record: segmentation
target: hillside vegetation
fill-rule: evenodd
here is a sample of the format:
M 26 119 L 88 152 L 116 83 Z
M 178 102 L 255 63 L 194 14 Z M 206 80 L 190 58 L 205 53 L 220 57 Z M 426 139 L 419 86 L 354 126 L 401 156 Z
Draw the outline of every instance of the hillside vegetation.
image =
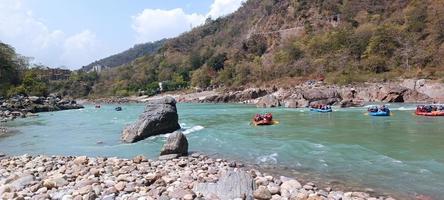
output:
M 438 0 L 362 0 L 358 1 L 342 0 L 248 0 L 236 13 L 214 20 L 208 19 L 204 24 L 175 38 L 161 41 L 158 50 L 136 58 L 139 53 L 136 47 L 128 51 L 128 57 L 122 65 L 103 71 L 99 74 L 79 72 L 69 80 L 54 86 L 55 90 L 76 96 L 107 96 L 111 95 L 124 96 L 144 91 L 152 95 L 158 88 L 158 83 L 163 81 L 165 90 L 174 90 L 191 87 L 205 88 L 211 86 L 233 87 L 248 86 L 259 86 L 271 84 L 295 84 L 295 80 L 300 81 L 312 79 L 322 79 L 329 83 L 340 84 L 357 83 L 367 81 L 382 81 L 413 77 L 443 80 L 444 74 L 444 1 Z M 114 61 L 114 56 L 92 64 L 101 64 L 111 66 L 123 63 Z M 82 92 L 73 92 L 82 85 Z
M 14 48 L 7 44 L 0 42 L 0 98 L 9 97 L 16 95 L 46 96 L 52 93 L 57 93 L 74 97 L 80 97 L 89 95 L 95 82 L 98 80 L 98 75 L 94 72 L 88 73 L 81 71 L 73 73 L 67 70 L 69 74 L 67 79 L 59 80 L 52 80 L 48 75 L 55 69 L 49 69 L 45 66 L 33 65 L 29 63 L 30 58 L 17 54 Z
M 165 40 L 161 40 L 154 42 L 150 43 L 138 44 L 131 48 L 127 50 L 117 54 L 101 59 L 90 64 L 82 67 L 81 71 L 90 71 L 92 70 L 94 66 L 103 66 L 107 68 L 113 68 L 122 65 L 127 64 L 131 62 L 137 58 L 146 55 L 156 53 L 163 44 L 164 44 Z
M 336 0 L 249 0 L 236 12 L 228 16 L 214 20 L 207 20 L 205 24 L 175 38 L 167 40 L 158 53 L 141 57 L 132 62 L 101 74 L 93 90 L 95 95 L 123 95 L 139 90 L 152 90 L 157 87 L 157 82 L 162 81 L 166 82 L 170 90 L 190 86 L 204 87 L 215 86 L 235 87 L 247 84 L 260 85 L 267 82 L 291 78 L 308 79 L 323 78 L 330 83 L 345 84 L 366 81 L 382 81 L 402 77 L 424 77 L 438 79 L 443 79 L 444 35 L 444 2 L 439 0 L 370 0 L 358 1 Z

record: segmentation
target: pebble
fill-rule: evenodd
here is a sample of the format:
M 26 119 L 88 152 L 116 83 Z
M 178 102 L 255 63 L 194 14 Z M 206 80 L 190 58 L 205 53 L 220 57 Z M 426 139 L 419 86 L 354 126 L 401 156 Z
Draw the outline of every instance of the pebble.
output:
M 119 182 L 114 186 L 117 191 L 121 191 L 124 190 L 125 186 L 125 182 Z
M 85 156 L 80 156 L 76 158 L 75 158 L 73 162 L 78 165 L 82 165 L 87 163 L 87 157 Z
M 281 194 L 284 197 L 290 197 L 294 195 L 294 194 L 298 192 L 298 190 L 302 188 L 301 184 L 296 180 L 294 179 L 285 179 L 285 177 L 281 186 L 280 185 L 281 191 L 280 190 Z
M 274 183 L 269 183 L 267 187 L 270 192 L 272 195 L 279 194 L 280 190 L 280 186 Z
M 94 177 L 98 177 L 100 175 L 100 171 L 99 170 L 95 168 L 91 168 L 90 170 L 90 174 L 96 176 Z
M 267 188 L 268 187 L 262 186 L 258 186 L 260 187 L 256 190 L 255 190 L 253 194 L 254 198 L 261 200 L 268 200 L 272 198 L 272 194 L 270 192 Z
M 73 196 L 71 195 L 64 195 L 62 198 L 62 200 L 72 200 L 73 198 Z

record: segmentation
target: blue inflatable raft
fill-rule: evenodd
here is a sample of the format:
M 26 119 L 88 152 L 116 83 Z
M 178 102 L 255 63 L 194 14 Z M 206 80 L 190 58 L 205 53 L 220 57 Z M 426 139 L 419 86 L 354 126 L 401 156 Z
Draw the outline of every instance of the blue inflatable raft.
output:
M 390 116 L 390 110 L 386 111 L 382 111 L 372 112 L 368 112 L 370 116 Z

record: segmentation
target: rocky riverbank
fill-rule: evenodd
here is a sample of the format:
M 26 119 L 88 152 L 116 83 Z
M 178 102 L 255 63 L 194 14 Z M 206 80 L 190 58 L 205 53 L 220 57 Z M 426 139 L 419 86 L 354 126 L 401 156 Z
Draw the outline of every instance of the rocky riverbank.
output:
M 284 107 L 291 108 L 306 107 L 312 104 L 324 104 L 335 105 L 343 107 L 358 107 L 367 102 L 388 103 L 394 102 L 403 103 L 438 103 L 444 101 L 444 85 L 443 83 L 422 79 L 417 80 L 411 79 L 407 79 L 402 81 L 378 83 L 366 83 L 342 86 L 336 85 L 329 85 L 323 82 L 317 82 L 311 81 L 290 87 L 284 87 L 246 88 L 248 89 L 239 88 L 235 90 L 228 90 L 224 89 L 191 93 L 185 94 L 181 93 L 175 94 L 166 94 L 174 97 L 178 102 L 199 103 L 240 103 L 255 104 L 259 107 Z M 152 97 L 139 98 L 140 102 L 161 97 L 166 95 L 160 95 Z
M 67 98 L 63 98 L 60 96 L 55 95 L 51 95 L 47 97 L 41 97 L 29 96 L 31 97 L 23 96 L 16 96 L 5 100 L 0 98 L 0 121 L 3 122 L 12 120 L 16 118 L 24 118 L 30 116 L 35 116 L 35 113 L 56 111 L 74 109 L 79 109 L 84 107 L 75 101 L 75 100 Z
M 83 104 L 121 104 L 134 103 L 138 103 L 143 102 L 137 97 L 108 97 L 106 98 L 89 99 L 79 100 L 79 102 L 81 102 Z
M 366 192 L 352 192 L 338 191 L 331 188 L 319 188 L 313 183 L 302 183 L 293 178 L 285 177 L 274 177 L 232 161 L 211 158 L 194 152 L 189 156 L 163 160 L 152 160 L 146 159 L 142 156 L 138 156 L 132 159 L 126 159 L 80 156 L 76 157 L 50 156 L 33 156 L 27 155 L 10 157 L 6 156 L 0 157 L 0 195 L 2 199 L 94 199 L 98 198 L 103 199 L 237 199 L 291 199 L 312 200 L 335 199 L 372 200 L 383 199 L 390 200 L 394 198 L 380 196 L 372 197 Z

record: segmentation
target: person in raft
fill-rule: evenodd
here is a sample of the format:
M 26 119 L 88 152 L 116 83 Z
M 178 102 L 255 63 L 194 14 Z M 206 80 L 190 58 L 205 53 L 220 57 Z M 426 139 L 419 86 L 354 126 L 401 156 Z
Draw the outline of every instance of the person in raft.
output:
M 378 112 L 378 107 L 376 106 L 370 106 L 372 107 L 368 108 L 368 112 Z
M 387 108 L 385 105 L 383 105 L 378 109 L 383 112 L 387 112 L 388 109 Z
M 262 115 L 258 114 L 256 114 L 254 118 L 254 121 L 261 121 L 263 119 Z
M 263 115 L 259 114 L 256 114 L 254 118 L 254 121 L 260 121 L 264 120 L 268 121 L 272 121 L 272 117 L 273 118 L 271 113 L 267 113 Z
M 265 119 L 269 121 L 272 121 L 272 117 L 273 118 L 271 113 L 266 113 L 264 116 Z

